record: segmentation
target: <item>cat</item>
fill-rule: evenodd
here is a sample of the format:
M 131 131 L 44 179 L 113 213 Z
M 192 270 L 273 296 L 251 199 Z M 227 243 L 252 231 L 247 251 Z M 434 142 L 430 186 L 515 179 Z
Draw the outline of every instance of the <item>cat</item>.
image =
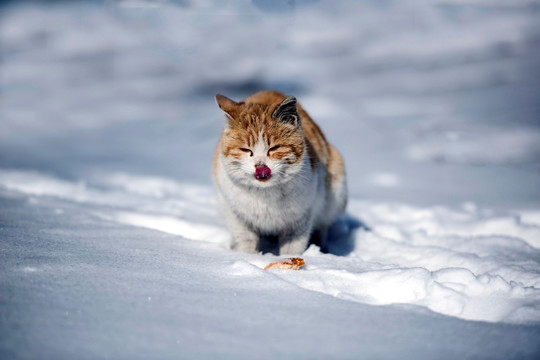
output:
M 218 106 L 225 113 L 226 123 L 214 155 L 213 174 L 225 220 L 233 236 L 236 250 L 255 253 L 277 246 L 276 254 L 300 254 L 306 250 L 311 240 L 324 250 L 329 227 L 338 215 L 345 210 L 347 199 L 347 189 L 343 157 L 327 140 L 318 126 L 297 102 L 296 98 L 270 89 L 252 95 L 241 102 L 236 102 L 219 93 L 215 98 Z

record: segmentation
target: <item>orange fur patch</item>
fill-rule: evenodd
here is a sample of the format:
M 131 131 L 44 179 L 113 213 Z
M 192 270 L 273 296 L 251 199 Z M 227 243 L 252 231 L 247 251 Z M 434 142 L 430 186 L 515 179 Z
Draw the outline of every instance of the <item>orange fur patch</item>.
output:
M 254 146 L 262 135 L 263 140 L 269 148 L 279 146 L 277 150 L 272 151 L 270 155 L 279 160 L 287 157 L 288 163 L 294 163 L 301 160 L 304 150 L 304 135 L 302 129 L 282 123 L 271 116 L 273 112 L 278 104 L 267 105 L 245 102 L 237 103 L 236 108 L 228 108 L 228 126 L 223 135 L 221 145 L 221 150 L 224 156 L 231 156 L 239 159 L 243 154 L 240 148 L 250 148 Z

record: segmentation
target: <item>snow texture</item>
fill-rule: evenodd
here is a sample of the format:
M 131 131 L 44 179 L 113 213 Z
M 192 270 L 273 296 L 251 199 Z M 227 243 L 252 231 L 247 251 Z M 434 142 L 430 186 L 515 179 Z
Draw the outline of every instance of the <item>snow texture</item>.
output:
M 233 2 L 211 1 L 123 1 L 98 2 L 20 3 L 0 6 L 0 355 L 1 359 L 192 358 L 236 358 L 525 359 L 540 358 L 540 84 L 540 1 L 467 1 L 353 2 L 317 1 Z M 263 268 L 280 258 L 269 254 L 246 254 L 230 250 L 231 240 L 219 210 L 211 178 L 211 158 L 224 120 L 212 97 L 219 92 L 237 100 L 265 87 L 295 95 L 345 157 L 350 193 L 347 212 L 332 226 L 327 254 L 312 245 L 302 256 L 307 265 L 296 271 Z

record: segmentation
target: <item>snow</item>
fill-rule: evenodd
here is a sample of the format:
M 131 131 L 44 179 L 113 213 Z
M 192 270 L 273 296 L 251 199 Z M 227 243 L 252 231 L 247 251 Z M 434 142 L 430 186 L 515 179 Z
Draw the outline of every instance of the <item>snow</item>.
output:
M 369 358 L 401 359 L 535 358 L 540 355 L 540 131 L 538 94 L 540 13 L 535 2 L 417 1 L 403 3 L 381 2 L 277 1 L 271 6 L 264 2 L 178 1 L 120 1 L 104 3 L 14 4 L 1 7 L 0 151 L 0 358 Z M 297 271 L 263 269 L 279 257 L 268 254 L 246 254 L 230 250 L 231 240 L 219 210 L 211 178 L 211 157 L 224 121 L 212 98 L 217 91 L 238 100 L 256 90 L 272 87 L 295 95 L 345 157 L 350 189 L 348 210 L 332 227 L 328 254 L 313 245 L 302 255 L 306 265 Z

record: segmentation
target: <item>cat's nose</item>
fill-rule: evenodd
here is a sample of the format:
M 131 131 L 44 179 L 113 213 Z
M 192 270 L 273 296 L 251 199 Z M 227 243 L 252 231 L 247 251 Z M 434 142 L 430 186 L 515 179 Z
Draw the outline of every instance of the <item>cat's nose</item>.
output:
M 254 175 L 257 180 L 262 181 L 267 181 L 271 176 L 271 170 L 268 166 L 264 165 L 262 166 L 256 166 L 255 169 L 255 173 Z

